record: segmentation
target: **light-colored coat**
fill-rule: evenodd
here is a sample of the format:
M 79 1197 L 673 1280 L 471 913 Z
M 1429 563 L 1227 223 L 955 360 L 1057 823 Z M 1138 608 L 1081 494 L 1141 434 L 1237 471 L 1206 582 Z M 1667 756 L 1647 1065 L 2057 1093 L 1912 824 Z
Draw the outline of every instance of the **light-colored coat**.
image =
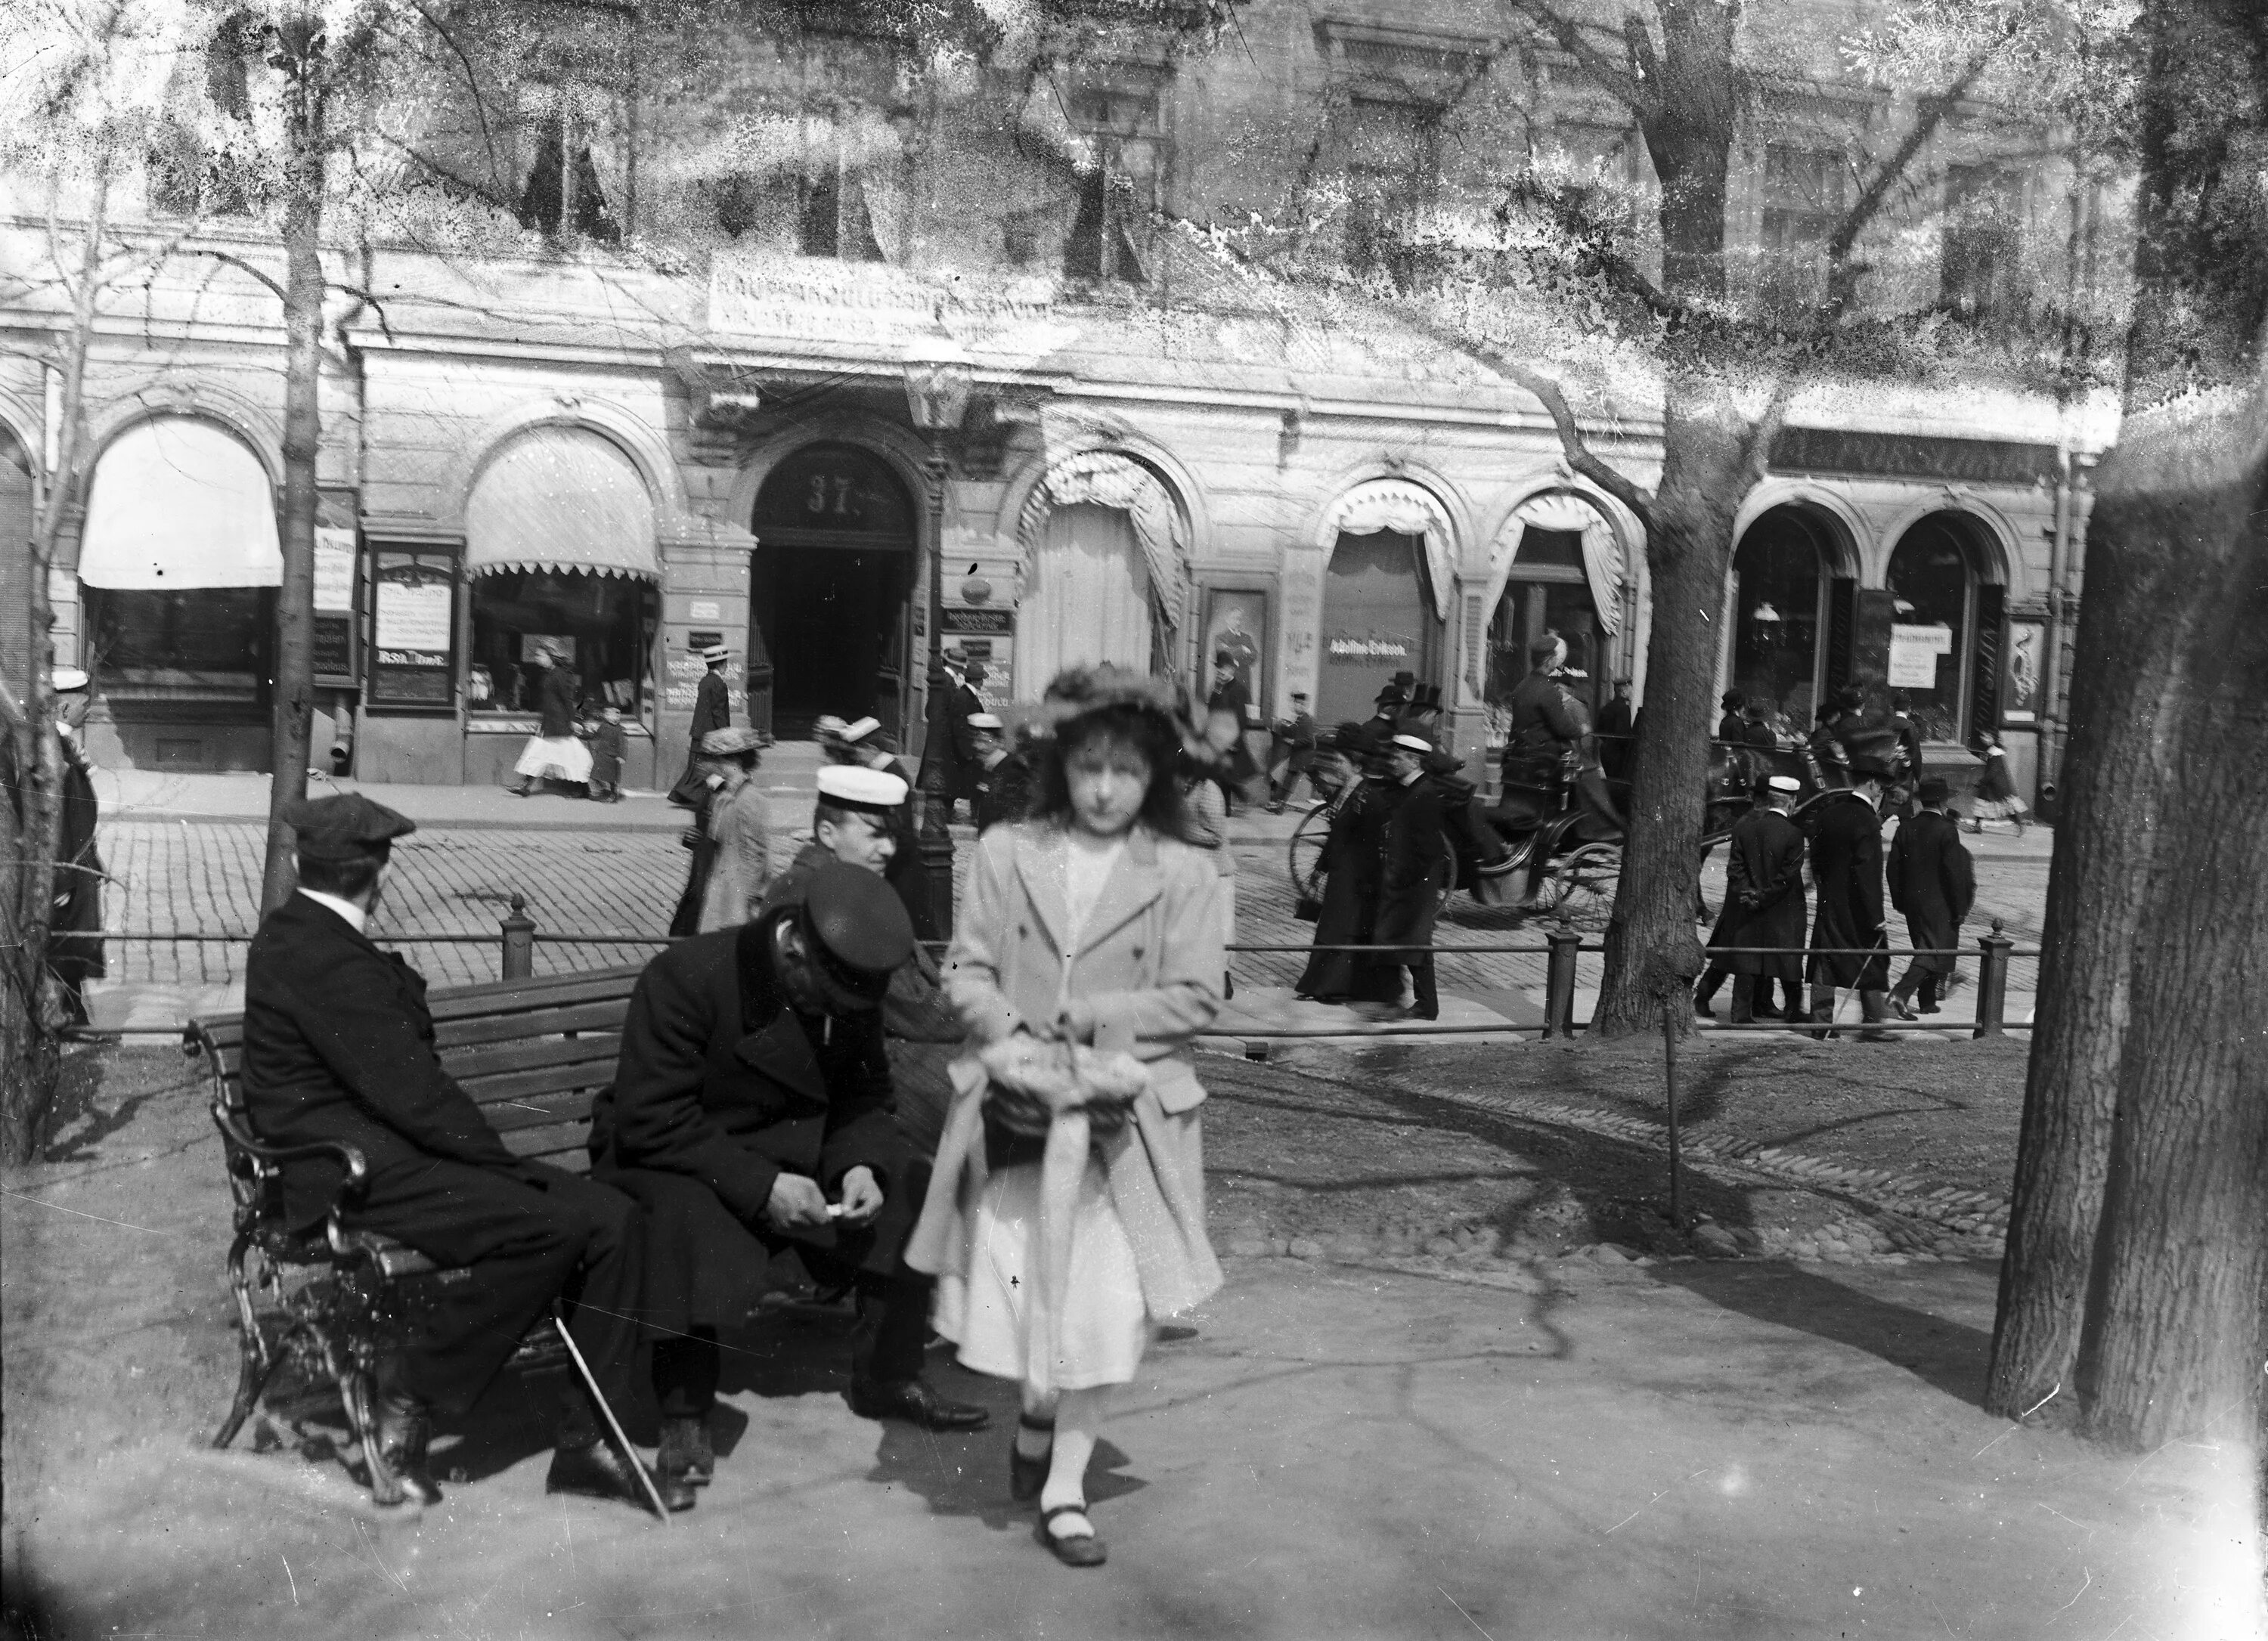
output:
M 736 769 L 737 784 L 730 784 L 714 798 L 707 823 L 716 850 L 703 898 L 697 931 L 704 933 L 746 924 L 757 915 L 770 878 L 769 803 L 752 778 Z
M 1094 1012 L 1097 1046 L 1124 1049 L 1150 1064 L 1150 1085 L 1135 1101 L 1133 1120 L 1099 1147 L 1115 1205 L 1135 1251 L 1145 1306 L 1153 1317 L 1178 1314 L 1219 1290 L 1224 1277 L 1206 1237 L 1198 1108 L 1206 1096 L 1191 1064 L 1190 1044 L 1220 1007 L 1224 969 L 1222 887 L 1206 851 L 1136 828 L 1075 942 L 1068 939 L 1058 827 L 1038 821 L 992 828 L 980 839 L 945 975 L 946 994 L 967 1022 L 975 1045 L 998 1041 L 1024 1025 L 1045 1033 L 1073 997 Z M 982 1105 L 985 1078 L 972 1056 L 954 1065 L 955 1092 L 922 1217 L 905 1254 L 909 1265 L 953 1281 L 967 1270 L 973 1212 L 987 1181 Z

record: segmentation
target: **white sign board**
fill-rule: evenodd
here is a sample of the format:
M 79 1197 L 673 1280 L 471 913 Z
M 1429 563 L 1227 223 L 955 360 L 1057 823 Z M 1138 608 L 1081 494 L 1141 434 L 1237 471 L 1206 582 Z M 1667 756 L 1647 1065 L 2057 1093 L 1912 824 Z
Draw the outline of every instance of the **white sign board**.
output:
M 356 536 L 353 527 L 318 526 L 314 532 L 314 569 L 313 608 L 326 613 L 352 614 Z
M 412 585 L 392 580 L 380 580 L 376 589 L 375 643 L 384 650 L 447 653 L 451 647 L 452 589 L 447 581 L 436 579 Z
M 1890 688 L 1934 688 L 1937 684 L 1938 658 L 1953 652 L 1953 637 L 1949 626 L 1941 623 L 1928 625 L 1893 624 L 1887 680 Z

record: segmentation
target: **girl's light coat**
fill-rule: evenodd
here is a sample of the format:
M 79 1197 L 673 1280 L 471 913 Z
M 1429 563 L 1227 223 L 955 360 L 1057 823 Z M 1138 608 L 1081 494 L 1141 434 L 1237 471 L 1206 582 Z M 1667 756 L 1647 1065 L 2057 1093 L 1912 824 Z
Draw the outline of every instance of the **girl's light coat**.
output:
M 945 990 L 978 1046 L 1009 1035 L 1022 1023 L 1046 1033 L 1068 998 L 1078 997 L 1094 1013 L 1098 1047 L 1125 1049 L 1150 1065 L 1150 1085 L 1135 1101 L 1133 1120 L 1100 1148 L 1113 1201 L 1134 1247 L 1145 1306 L 1152 1317 L 1173 1316 L 1217 1291 L 1224 1278 L 1206 1235 L 1198 1107 L 1206 1097 L 1190 1063 L 1190 1043 L 1220 1008 L 1225 964 L 1223 888 L 1206 852 L 1136 828 L 1076 942 L 1069 941 L 1060 868 L 1061 831 L 1049 822 L 992 828 L 980 841 L 945 974 Z M 963 1278 L 971 1252 L 971 1216 L 987 1180 L 982 1111 L 984 1075 L 972 1055 L 954 1066 L 954 1094 L 923 1213 L 905 1254 L 909 1265 L 951 1281 Z

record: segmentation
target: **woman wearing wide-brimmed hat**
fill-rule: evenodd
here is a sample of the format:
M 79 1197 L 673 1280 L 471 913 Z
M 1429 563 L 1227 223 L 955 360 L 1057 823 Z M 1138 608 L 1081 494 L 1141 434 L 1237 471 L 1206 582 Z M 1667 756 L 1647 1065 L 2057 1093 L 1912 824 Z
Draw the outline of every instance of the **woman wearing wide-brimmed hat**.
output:
M 587 784 L 593 763 L 589 748 L 575 732 L 580 683 L 557 648 L 545 643 L 538 648 L 532 660 L 541 674 L 539 688 L 540 725 L 536 734 L 529 738 L 515 767 L 515 782 L 507 789 L 519 796 L 528 796 L 541 780 L 557 780 L 575 784 Z
M 936 1323 L 969 1368 L 1020 1382 L 1023 1410 L 1010 1463 L 1012 1496 L 1039 1500 L 1039 1540 L 1068 1565 L 1093 1566 L 1106 1559 L 1085 1500 L 1085 1475 L 1112 1387 L 1132 1380 L 1155 1323 L 1203 1301 L 1223 1280 L 1205 1233 L 1198 1112 L 1205 1095 L 1190 1063 L 1190 1043 L 1219 1008 L 1224 972 L 1222 887 L 1209 852 L 1189 843 L 1176 770 L 1187 729 L 1166 686 L 1118 668 L 1099 667 L 1059 676 L 1044 707 L 1053 723 L 1039 753 L 1034 819 L 990 828 L 980 839 L 946 974 L 946 994 L 968 1024 L 972 1053 L 954 1067 L 956 1093 L 908 1263 L 939 1276 Z
M 703 761 L 720 778 L 704 824 L 713 850 L 702 897 L 697 932 L 739 926 L 755 919 L 771 877 L 769 802 L 752 779 L 760 758 L 758 732 L 750 726 L 731 726 L 710 732 L 700 743 Z

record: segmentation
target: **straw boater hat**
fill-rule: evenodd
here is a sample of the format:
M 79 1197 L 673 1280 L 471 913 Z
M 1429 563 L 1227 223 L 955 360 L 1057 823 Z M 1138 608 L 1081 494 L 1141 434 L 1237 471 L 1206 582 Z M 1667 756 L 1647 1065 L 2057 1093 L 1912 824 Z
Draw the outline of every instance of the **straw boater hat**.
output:
M 750 726 L 728 726 L 705 732 L 699 746 L 703 755 L 711 757 L 730 756 L 758 749 L 761 744 L 759 733 Z
M 86 689 L 90 682 L 90 674 L 85 671 L 77 667 L 60 666 L 55 668 L 51 675 L 50 687 L 52 692 L 59 694 L 72 693 Z
M 979 712 L 967 716 L 965 722 L 971 729 L 987 732 L 998 732 L 1005 727 L 1001 717 L 990 712 Z
M 698 650 L 699 658 L 705 663 L 711 666 L 729 661 L 731 652 L 727 646 L 718 643 Z
M 1397 733 L 1391 738 L 1391 745 L 1395 747 L 1425 754 L 1438 750 L 1432 742 L 1422 737 L 1408 733 Z
M 840 732 L 840 739 L 847 745 L 858 746 L 881 728 L 880 718 L 868 715 L 843 725 Z
M 818 770 L 817 785 L 820 799 L 832 807 L 881 814 L 893 813 L 904 805 L 909 790 L 904 779 L 886 771 L 858 766 L 828 766 Z

